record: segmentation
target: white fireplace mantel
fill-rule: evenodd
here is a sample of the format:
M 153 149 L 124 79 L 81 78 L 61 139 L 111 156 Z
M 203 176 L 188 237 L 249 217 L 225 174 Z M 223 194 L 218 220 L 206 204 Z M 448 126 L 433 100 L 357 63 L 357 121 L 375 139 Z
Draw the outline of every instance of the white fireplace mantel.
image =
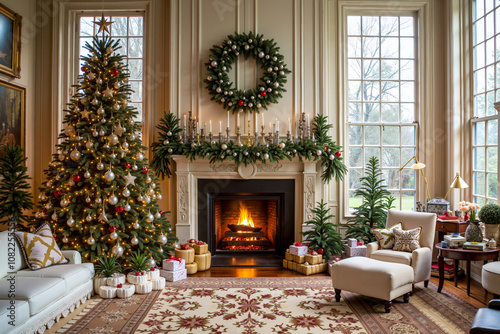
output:
M 295 179 L 295 234 L 295 240 L 302 240 L 300 232 L 304 230 L 303 222 L 313 218 L 312 210 L 315 205 L 315 196 L 318 185 L 317 178 L 316 162 L 312 161 L 301 162 L 297 159 L 275 163 L 242 165 L 238 167 L 232 162 L 210 164 L 209 160 L 199 159 L 193 161 L 183 156 L 173 156 L 176 166 L 176 188 L 177 204 L 176 235 L 180 242 L 185 242 L 191 238 L 197 238 L 198 233 L 197 214 L 198 179 L 213 179 L 213 181 L 231 179 Z

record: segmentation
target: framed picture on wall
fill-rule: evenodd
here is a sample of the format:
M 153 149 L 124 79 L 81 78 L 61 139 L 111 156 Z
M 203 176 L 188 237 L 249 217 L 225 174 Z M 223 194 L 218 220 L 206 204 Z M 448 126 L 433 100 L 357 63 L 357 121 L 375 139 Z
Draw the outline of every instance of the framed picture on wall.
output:
M 5 6 L 0 3 L 0 72 L 15 77 L 20 78 L 21 41 L 21 35 L 22 17 Z
M 25 88 L 20 87 L 6 82 L 0 81 L 0 154 L 3 154 L 3 147 L 8 144 L 18 144 L 25 150 L 25 112 L 26 92 Z

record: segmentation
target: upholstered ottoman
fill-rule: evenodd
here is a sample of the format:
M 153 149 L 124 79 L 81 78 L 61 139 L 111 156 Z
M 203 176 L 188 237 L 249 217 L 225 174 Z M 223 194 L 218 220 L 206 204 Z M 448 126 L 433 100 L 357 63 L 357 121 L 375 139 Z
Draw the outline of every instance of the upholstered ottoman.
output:
M 408 302 L 414 276 L 414 272 L 412 266 L 396 263 L 386 262 L 364 257 L 351 257 L 332 264 L 332 282 L 335 289 L 336 297 L 336 302 L 340 301 L 341 295 L 341 290 L 345 290 L 371 297 L 377 298 L 385 300 L 385 308 L 386 314 L 390 312 L 392 306 L 392 302 L 396 297 L 404 296 L 404 302 Z
M 483 265 L 482 270 L 482 275 L 481 279 L 483 288 L 490 292 L 494 294 L 494 298 L 498 300 L 500 293 L 500 261 L 494 261 L 496 262 L 491 262 Z

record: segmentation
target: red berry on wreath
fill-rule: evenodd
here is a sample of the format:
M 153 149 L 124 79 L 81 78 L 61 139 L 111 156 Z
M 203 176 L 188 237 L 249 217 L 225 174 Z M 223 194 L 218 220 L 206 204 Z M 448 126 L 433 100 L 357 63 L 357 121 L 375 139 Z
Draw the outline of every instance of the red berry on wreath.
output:
M 339 151 L 338 151 L 334 154 L 338 157 L 340 157 L 341 156 L 341 152 Z
M 81 71 L 84 72 L 88 71 L 87 70 L 87 69 L 84 65 L 82 68 L 81 66 Z
M 75 182 L 79 182 L 81 180 L 81 176 L 79 175 L 75 175 L 73 178 L 73 179 Z
M 244 101 L 243 100 L 239 100 L 238 103 L 239 106 L 243 106 L 244 105 Z
M 265 91 L 261 91 L 260 94 L 262 96 L 266 96 L 266 92 Z
M 114 69 L 113 71 L 112 69 L 112 74 L 113 76 L 117 76 L 119 73 L 120 72 L 116 69 Z
M 325 249 L 322 248 L 318 249 L 317 253 L 318 252 L 320 254 L 324 254 L 324 250 Z

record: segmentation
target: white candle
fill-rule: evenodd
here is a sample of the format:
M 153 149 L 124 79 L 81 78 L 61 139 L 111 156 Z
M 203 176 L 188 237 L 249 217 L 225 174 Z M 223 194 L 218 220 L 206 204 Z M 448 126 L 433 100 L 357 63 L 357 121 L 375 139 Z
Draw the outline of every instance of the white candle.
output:
M 222 121 L 220 121 L 220 131 L 218 132 L 222 133 Z
M 264 112 L 262 112 L 262 126 L 265 126 L 264 116 Z
M 272 122 L 269 122 L 269 131 L 272 131 L 273 125 L 272 127 Z
M 186 127 L 187 122 L 187 118 L 185 117 L 187 117 L 185 113 L 184 118 L 184 127 Z
M 258 132 L 258 119 L 259 118 L 255 117 L 255 132 Z
M 288 118 L 288 126 L 289 124 L 288 131 L 291 133 L 292 132 L 291 129 L 292 128 L 290 118 Z
M 236 125 L 238 128 L 240 124 L 239 119 L 239 111 L 237 114 L 237 120 Z
M 307 114 L 307 124 L 309 128 L 310 126 L 310 121 L 309 114 Z
M 276 120 L 276 131 L 279 131 L 279 120 Z
M 210 133 L 212 133 L 212 122 L 210 119 L 209 124 Z
M 227 126 L 229 129 L 230 121 L 230 112 L 228 109 L 227 114 Z

